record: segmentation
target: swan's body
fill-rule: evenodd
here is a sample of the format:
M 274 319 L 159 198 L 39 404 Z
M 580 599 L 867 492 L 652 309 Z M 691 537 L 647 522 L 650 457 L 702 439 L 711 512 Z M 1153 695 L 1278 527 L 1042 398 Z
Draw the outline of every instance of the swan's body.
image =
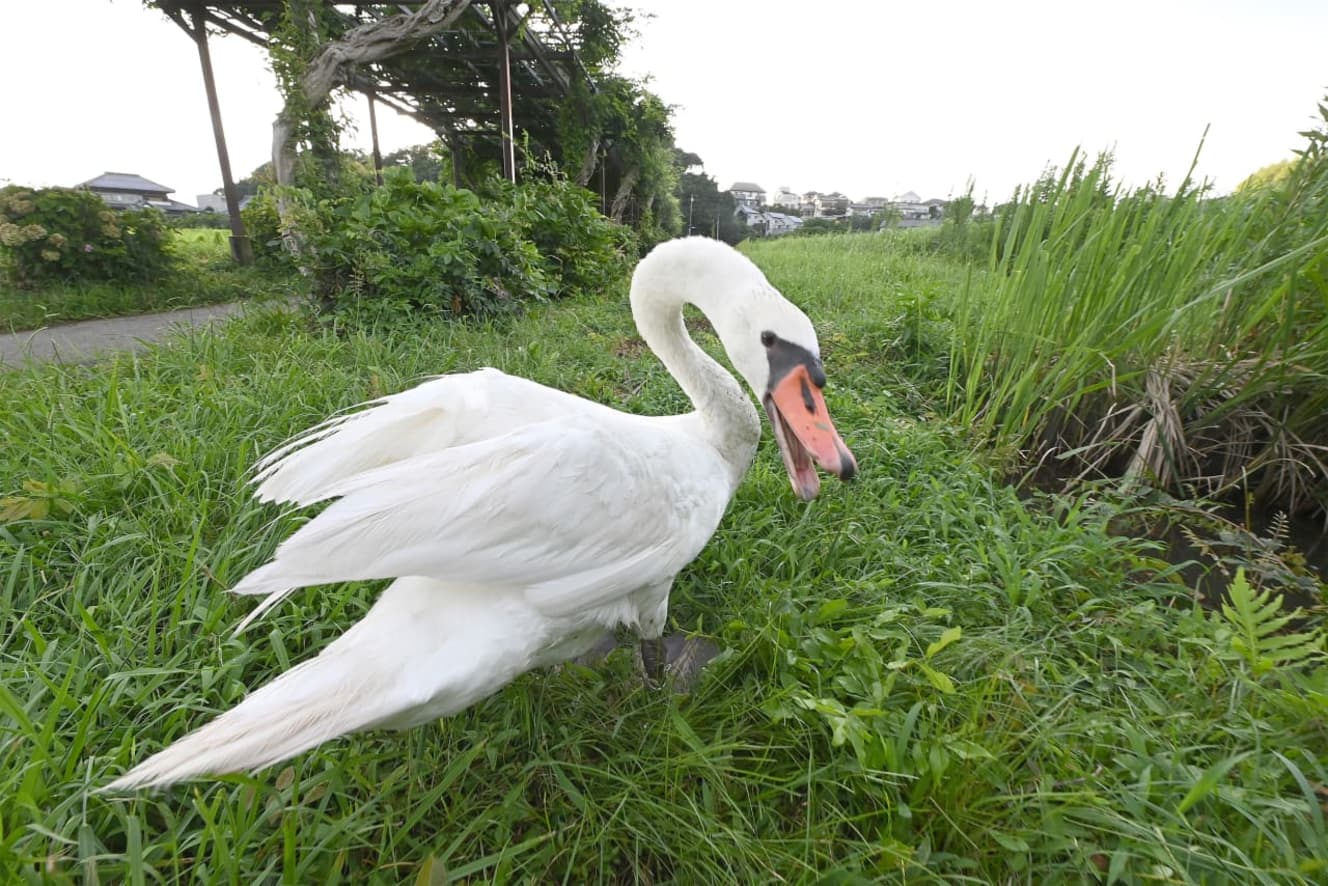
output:
M 614 628 L 629 626 L 649 641 L 662 636 L 672 581 L 709 541 L 755 453 L 761 429 L 757 412 L 733 376 L 701 351 L 683 331 L 681 307 L 688 300 L 706 312 L 739 371 L 764 399 L 796 490 L 806 499 L 817 493 L 811 457 L 847 479 L 856 468 L 825 414 L 815 336 L 807 317 L 776 292 L 750 262 L 717 241 L 690 239 L 664 244 L 641 262 L 632 282 L 632 310 L 642 335 L 688 393 L 697 411 L 665 418 L 631 415 L 492 369 L 440 377 L 316 427 L 259 462 L 257 497 L 302 505 L 337 499 L 279 547 L 272 561 L 241 580 L 234 592 L 267 596 L 245 624 L 297 587 L 351 580 L 395 578 L 367 615 L 315 658 L 289 671 L 228 712 L 149 759 L 109 786 L 112 790 L 164 784 L 203 774 L 263 768 L 344 733 L 380 726 L 404 729 L 461 710 L 531 669 L 567 660 L 586 652 Z

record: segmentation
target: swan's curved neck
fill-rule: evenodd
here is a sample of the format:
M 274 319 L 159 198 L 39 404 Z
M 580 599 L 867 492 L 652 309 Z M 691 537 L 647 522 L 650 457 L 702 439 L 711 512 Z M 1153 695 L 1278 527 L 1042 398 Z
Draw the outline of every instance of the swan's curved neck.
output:
M 672 289 L 652 288 L 641 292 L 633 291 L 632 306 L 635 322 L 644 340 L 673 376 L 691 401 L 721 452 L 743 472 L 749 465 L 760 437 L 760 421 L 752 402 L 734 376 L 699 347 L 686 332 L 682 307 L 689 302 L 697 306 L 719 330 L 727 326 L 724 305 L 704 296 L 689 298 Z

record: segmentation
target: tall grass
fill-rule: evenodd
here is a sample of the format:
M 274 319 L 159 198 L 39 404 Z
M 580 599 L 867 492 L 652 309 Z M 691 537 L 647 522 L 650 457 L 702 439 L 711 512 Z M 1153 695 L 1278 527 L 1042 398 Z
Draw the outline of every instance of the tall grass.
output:
M 1076 154 L 1059 177 L 1019 198 L 995 223 L 987 264 L 992 273 L 963 288 L 955 306 L 947 402 L 958 419 L 1009 452 L 1071 472 L 1125 474 L 1195 494 L 1215 494 L 1239 485 L 1293 511 L 1328 501 L 1328 282 L 1328 110 L 1323 131 L 1306 133 L 1308 145 L 1293 177 L 1282 189 L 1217 199 L 1187 178 L 1171 196 L 1152 186 L 1128 190 L 1111 181 L 1108 162 L 1088 165 Z
M 1228 615 L 1198 609 L 1146 546 L 1106 531 L 1123 506 L 1090 494 L 1022 499 L 972 454 L 931 393 L 944 384 L 943 323 L 931 302 L 965 279 L 963 270 L 935 259 L 875 251 L 873 237 L 833 237 L 752 247 L 769 276 L 817 319 L 830 378 L 827 399 L 863 470 L 853 485 L 830 484 L 810 506 L 794 500 L 769 435 L 714 541 L 681 577 L 672 597 L 675 624 L 715 636 L 727 651 L 690 697 L 645 690 L 624 650 L 600 665 L 531 674 L 462 714 L 405 734 L 372 733 L 333 742 L 274 771 L 124 798 L 88 792 L 321 647 L 367 611 L 378 583 L 303 590 L 241 640 L 229 633 L 248 606 L 224 590 L 268 555 L 294 519 L 249 500 L 241 483 L 258 453 L 331 411 L 439 372 L 490 364 L 636 412 L 683 410 L 682 395 L 633 334 L 623 295 L 538 307 L 506 326 L 426 326 L 311 332 L 297 317 L 260 315 L 96 368 L 50 366 L 1 375 L 0 605 L 13 616 L 0 624 L 0 880 L 7 882 L 973 882 L 1311 882 L 1324 876 L 1328 837 L 1317 791 L 1328 779 L 1328 675 L 1315 622 L 1300 621 L 1295 644 L 1277 643 L 1266 601 L 1252 588 Z

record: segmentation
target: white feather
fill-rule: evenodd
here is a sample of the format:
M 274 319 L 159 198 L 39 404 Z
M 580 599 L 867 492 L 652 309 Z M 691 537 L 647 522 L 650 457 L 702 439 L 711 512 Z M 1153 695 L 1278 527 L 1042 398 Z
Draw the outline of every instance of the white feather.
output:
M 493 369 L 440 377 L 317 425 L 259 461 L 254 480 L 258 499 L 302 505 L 335 500 L 278 547 L 273 559 L 238 582 L 234 593 L 265 596 L 240 629 L 298 587 L 353 580 L 396 578 L 365 617 L 317 656 L 256 691 L 236 707 L 142 763 L 109 786 L 113 790 L 165 784 L 204 774 L 263 768 L 344 733 L 378 726 L 407 727 L 460 710 L 527 670 L 580 655 L 610 629 L 627 625 L 649 639 L 661 635 L 672 580 L 709 540 L 754 454 L 761 428 L 751 401 L 734 379 L 687 338 L 680 321 L 683 301 L 695 302 L 710 318 L 739 370 L 754 389 L 764 390 L 767 370 L 759 335 L 771 329 L 815 352 L 815 338 L 804 315 L 775 292 L 750 262 L 722 244 L 694 239 L 664 244 L 640 264 L 633 281 L 632 306 L 640 331 L 698 407 L 696 412 L 667 418 L 630 415 Z

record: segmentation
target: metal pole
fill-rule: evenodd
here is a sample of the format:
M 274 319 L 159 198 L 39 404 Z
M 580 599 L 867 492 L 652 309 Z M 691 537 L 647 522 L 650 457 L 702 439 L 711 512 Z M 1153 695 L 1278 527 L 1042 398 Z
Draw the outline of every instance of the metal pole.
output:
M 209 50 L 202 3 L 195 3 L 192 9 L 193 36 L 197 44 L 223 183 L 231 229 L 230 244 L 232 257 L 239 265 L 252 265 L 254 259 L 251 243 L 245 231 L 239 208 L 239 199 L 232 176 L 219 107 Z
M 510 59 L 507 8 L 506 3 L 496 0 L 492 3 L 499 45 L 499 94 L 503 175 L 514 184 L 516 180 L 510 70 Z
M 694 214 L 694 209 L 695 195 L 694 193 L 690 195 L 689 206 L 689 212 L 688 235 L 691 236 L 694 232 L 693 220 Z
M 382 168 L 382 160 L 380 150 L 375 108 L 376 104 L 373 91 L 367 92 L 372 145 L 372 157 L 377 185 L 381 187 L 383 183 Z

